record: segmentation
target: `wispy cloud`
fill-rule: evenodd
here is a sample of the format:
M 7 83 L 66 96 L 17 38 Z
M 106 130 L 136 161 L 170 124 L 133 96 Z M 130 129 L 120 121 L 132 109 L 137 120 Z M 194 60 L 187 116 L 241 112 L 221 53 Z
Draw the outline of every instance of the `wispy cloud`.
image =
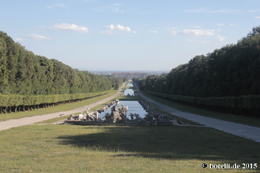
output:
M 26 35 L 26 37 L 36 40 L 51 40 L 51 38 L 49 37 L 43 36 L 36 34 L 29 34 L 31 35 Z
M 148 12 L 136 12 L 136 14 L 158 14 L 160 12 L 150 11 Z
M 68 31 L 72 31 L 85 32 L 85 33 L 89 32 L 88 28 L 84 26 L 80 26 L 73 24 L 65 23 L 61 23 L 63 24 L 57 24 L 52 27 L 49 28 L 52 30 L 59 30 Z
M 210 41 L 204 40 L 198 40 L 188 39 L 185 41 L 189 42 L 202 43 L 212 43 Z
M 230 26 L 237 26 L 239 25 L 235 24 L 231 23 Z
M 152 30 L 149 32 L 154 33 L 158 33 L 158 31 L 156 30 Z
M 198 8 L 196 9 L 192 9 L 184 10 L 184 12 L 189 13 L 230 13 L 237 12 L 241 12 L 241 10 L 224 9 L 214 10 L 212 10 L 208 8 Z
M 260 9 L 256 9 L 258 10 L 249 10 L 248 12 L 254 13 L 255 12 L 260 12 Z
M 224 26 L 224 24 L 223 23 L 219 23 L 216 25 L 220 26 Z
M 135 34 L 138 32 L 134 31 L 132 32 Z
M 115 8 L 113 11 L 116 13 L 123 13 L 125 11 L 118 8 Z
M 175 30 L 177 29 L 174 27 L 167 27 L 168 31 L 172 32 L 170 31 Z
M 194 28 L 200 28 L 198 29 L 202 28 L 199 26 L 194 26 Z
M 218 35 L 219 36 L 216 36 L 219 42 L 223 42 L 226 37 Z
M 65 5 L 61 3 L 59 4 L 58 4 L 46 6 L 46 8 L 52 9 L 53 8 L 58 7 L 62 8 L 66 6 Z
M 100 12 L 109 12 L 120 13 L 124 13 L 125 11 L 129 11 L 129 9 L 127 10 L 125 10 L 121 7 L 119 7 L 123 5 L 120 4 L 112 4 L 114 5 L 109 5 L 101 7 L 96 8 L 93 10 Z
M 171 35 L 176 36 L 212 36 L 216 33 L 215 32 L 214 30 L 206 30 L 190 29 L 183 29 L 185 30 L 177 31 L 175 30 L 171 31 Z
M 19 41 L 24 41 L 20 38 L 17 38 L 14 40 Z
M 114 4 L 112 5 L 114 6 L 121 6 L 121 4 L 116 3 Z
M 128 27 L 125 27 L 121 25 L 113 26 L 115 25 L 109 25 L 108 27 L 107 25 L 104 31 L 100 31 L 101 34 L 112 34 L 116 31 L 125 32 L 130 33 L 131 31 L 132 30 Z
M 258 19 L 260 19 L 260 16 L 255 17 Z
M 203 8 L 189 9 L 183 11 L 186 13 L 249 13 L 247 12 L 251 13 L 260 12 L 260 9 L 250 10 L 243 10 L 227 9 L 215 9 L 217 10 L 210 9 L 206 7 L 207 8 Z

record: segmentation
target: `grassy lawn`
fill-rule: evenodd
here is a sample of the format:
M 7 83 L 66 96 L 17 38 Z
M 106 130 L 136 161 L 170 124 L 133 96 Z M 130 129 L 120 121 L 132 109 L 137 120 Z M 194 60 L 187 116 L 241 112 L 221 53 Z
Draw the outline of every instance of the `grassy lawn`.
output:
M 176 126 L 170 127 L 143 127 L 95 126 L 57 125 L 31 125 L 11 129 L 0 132 L 0 172 L 73 172 L 176 172 L 223 172 L 228 170 L 219 169 L 201 168 L 202 163 L 212 164 L 235 163 L 239 164 L 246 163 L 256 163 L 260 164 L 260 144 L 255 142 L 209 128 L 197 127 L 180 127 Z M 237 170 L 229 170 L 229 172 L 259 172 L 259 170 L 242 170 L 241 168 Z
M 139 96 L 118 96 L 114 99 L 125 100 L 141 100 L 143 99 Z
M 160 103 L 171 107 L 185 112 L 188 112 L 201 115 L 203 116 L 210 117 L 223 120 L 239 123 L 253 126 L 260 127 L 260 118 L 248 117 L 236 115 L 229 114 L 218 112 L 216 112 L 208 110 L 195 107 L 182 104 L 169 100 L 158 97 L 150 94 L 143 90 L 141 90 L 141 93 L 146 96 Z
M 68 118 L 69 116 L 70 118 L 70 115 L 66 115 L 64 116 L 55 118 L 42 121 L 34 123 L 35 124 L 48 124 L 49 122 L 49 124 L 64 120 Z M 80 113 L 78 113 L 73 114 L 76 115 Z
M 0 114 L 0 121 L 11 119 L 17 119 L 25 117 L 30 117 L 35 115 L 39 115 L 51 113 L 70 110 L 87 105 L 93 103 L 99 99 L 100 100 L 104 99 L 113 95 L 116 94 L 117 90 L 112 90 L 111 88 L 111 91 L 107 94 L 101 96 L 95 97 L 85 100 L 77 102 L 71 103 L 62 104 L 57 106 L 46 108 L 39 109 L 31 111 L 21 112 L 6 114 Z

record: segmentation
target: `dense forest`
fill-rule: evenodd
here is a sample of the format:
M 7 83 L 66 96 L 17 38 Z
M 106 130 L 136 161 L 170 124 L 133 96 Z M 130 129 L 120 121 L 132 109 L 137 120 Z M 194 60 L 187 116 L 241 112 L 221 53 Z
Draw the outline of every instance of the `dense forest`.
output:
M 83 93 L 91 93 L 109 90 L 112 88 L 118 89 L 119 85 L 126 81 L 126 78 L 117 78 L 110 76 L 103 76 L 92 74 L 87 71 L 81 71 L 72 68 L 55 59 L 49 59 L 43 56 L 36 55 L 32 52 L 27 50 L 18 43 L 14 42 L 12 38 L 5 33 L 0 31 L 0 107 L 5 108 L 5 113 L 7 107 L 16 106 L 21 106 L 35 104 L 52 103 L 56 101 L 60 101 L 76 99 L 82 99 L 86 97 Z M 41 101 L 39 96 L 50 96 L 48 97 L 41 97 Z
M 196 98 L 205 98 L 216 97 L 214 98 L 240 97 L 240 101 L 245 103 L 246 101 L 239 96 L 255 96 L 251 97 L 251 101 L 247 104 L 250 108 L 250 103 L 256 109 L 257 105 L 259 105 L 260 85 L 260 27 L 254 27 L 248 35 L 237 42 L 237 44 L 231 44 L 216 50 L 206 55 L 202 55 L 196 56 L 187 63 L 179 66 L 173 69 L 167 74 L 163 74 L 160 76 L 151 75 L 146 78 L 138 79 L 133 80 L 139 84 L 140 89 L 144 89 L 152 93 L 157 93 L 157 95 L 163 95 L 180 96 Z M 233 101 L 236 102 L 230 104 L 237 104 L 239 101 Z M 193 103 L 197 101 L 189 101 Z
M 68 94 L 85 93 L 101 91 L 108 90 L 114 87 L 118 87 L 119 84 L 123 82 L 124 78 L 118 78 L 103 76 L 96 75 L 92 74 L 87 71 L 81 71 L 72 68 L 55 59 L 48 59 L 42 56 L 36 55 L 32 52 L 27 50 L 22 46 L 18 43 L 14 42 L 13 39 L 3 32 L 0 32 L 0 93 L 5 94 L 34 95 Z

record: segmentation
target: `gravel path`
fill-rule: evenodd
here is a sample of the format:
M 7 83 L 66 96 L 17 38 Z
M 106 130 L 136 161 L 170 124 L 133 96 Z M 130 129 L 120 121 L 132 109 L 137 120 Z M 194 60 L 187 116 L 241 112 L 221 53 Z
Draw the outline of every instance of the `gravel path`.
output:
M 38 115 L 31 117 L 27 117 L 19 119 L 13 119 L 5 121 L 0 122 L 0 131 L 8 129 L 15 127 L 32 124 L 37 122 L 46 120 L 59 117 L 62 114 L 67 115 L 72 114 L 78 112 L 84 111 L 88 108 L 91 108 L 104 103 L 114 98 L 119 95 L 122 90 L 123 86 L 124 88 L 125 82 L 124 85 L 120 88 L 116 94 L 107 98 L 91 104 L 78 108 L 68 111 L 64 111 L 53 113 L 48 114 Z
M 183 112 L 165 105 L 159 103 L 141 94 L 139 90 L 136 85 L 135 85 L 140 96 L 150 103 L 167 112 L 168 112 L 173 115 L 180 117 L 205 125 L 205 126 L 214 128 L 228 133 L 242 137 L 253 140 L 253 141 L 260 142 L 260 128 L 246 125 L 217 119 L 203 116 L 191 113 Z

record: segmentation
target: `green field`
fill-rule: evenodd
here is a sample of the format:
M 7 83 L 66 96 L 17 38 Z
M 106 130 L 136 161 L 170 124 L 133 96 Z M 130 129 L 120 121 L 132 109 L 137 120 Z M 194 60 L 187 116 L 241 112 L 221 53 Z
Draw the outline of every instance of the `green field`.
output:
M 209 128 L 199 127 L 180 127 L 176 126 L 160 127 L 143 127 L 95 126 L 57 125 L 31 125 L 11 129 L 0 132 L 0 172 L 86 172 L 187 172 L 223 172 L 227 170 L 205 168 L 207 169 L 200 168 L 202 163 L 222 164 L 225 163 L 259 163 L 260 157 L 260 144 L 255 142 Z M 242 170 L 241 168 L 237 170 L 229 170 L 229 172 L 257 172 L 257 170 Z

